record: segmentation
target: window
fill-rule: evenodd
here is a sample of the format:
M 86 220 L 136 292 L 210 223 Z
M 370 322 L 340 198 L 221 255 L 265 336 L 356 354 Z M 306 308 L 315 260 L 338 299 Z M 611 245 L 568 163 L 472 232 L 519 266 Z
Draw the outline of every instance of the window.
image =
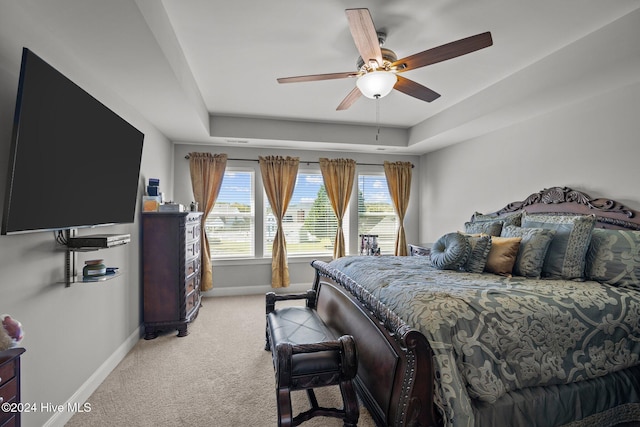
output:
M 227 168 L 216 203 L 205 222 L 205 228 L 209 242 L 212 258 L 247 257 L 254 257 L 255 249 L 254 240 L 255 230 L 254 170 L 239 170 Z
M 213 259 L 267 257 L 272 255 L 273 240 L 276 232 L 276 222 L 264 190 L 256 188 L 255 182 L 258 171 L 254 168 L 231 167 L 227 166 L 218 198 L 214 207 L 204 223 Z M 332 255 L 337 227 L 337 221 L 326 192 L 320 170 L 299 170 L 294 191 L 283 221 L 283 229 L 286 238 L 288 256 Z M 394 253 L 398 220 L 389 194 L 385 175 L 374 173 L 357 175 L 357 206 L 350 206 L 343 220 L 343 225 L 346 247 L 349 248 L 349 238 L 358 240 L 356 256 L 360 251 L 359 234 L 377 235 L 377 242 L 381 255 L 389 255 Z M 349 216 L 354 214 L 357 207 L 357 232 L 350 236 L 349 227 Z M 256 208 L 263 217 L 258 219 L 262 226 L 256 230 Z M 255 242 L 262 237 L 262 242 Z
M 393 255 L 395 250 L 395 241 L 398 224 L 398 220 L 389 193 L 385 175 L 358 175 L 358 235 L 368 234 L 369 235 L 377 235 L 377 243 L 382 255 Z
M 299 172 L 293 194 L 283 221 L 283 227 L 287 244 L 287 252 L 289 256 L 313 254 L 332 254 L 337 228 L 337 220 L 330 204 L 324 185 L 321 172 Z M 264 236 L 264 256 L 271 256 L 273 240 L 277 229 L 276 221 L 265 193 Z M 345 214 L 343 225 L 346 244 L 348 236 L 347 226 L 348 222 Z

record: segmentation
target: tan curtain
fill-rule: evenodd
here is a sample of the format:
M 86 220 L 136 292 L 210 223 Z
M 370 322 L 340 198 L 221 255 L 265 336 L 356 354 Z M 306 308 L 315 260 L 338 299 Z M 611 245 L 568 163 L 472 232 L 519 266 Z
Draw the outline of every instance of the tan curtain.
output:
M 356 162 L 351 159 L 334 159 L 320 158 L 320 167 L 324 182 L 327 195 L 337 219 L 338 226 L 336 234 L 333 255 L 334 259 L 345 256 L 346 252 L 343 228 L 343 218 L 347 208 L 352 192 L 354 180 Z
M 412 164 L 409 162 L 397 162 L 393 163 L 384 161 L 384 169 L 390 194 L 400 223 L 397 233 L 395 245 L 395 256 L 404 256 L 408 255 L 404 226 L 404 219 L 408 205 L 410 193 L 412 170 Z
M 282 221 L 292 196 L 296 180 L 299 162 L 298 157 L 291 157 L 269 156 L 265 157 L 259 156 L 259 161 L 263 184 L 277 224 L 277 229 L 273 244 L 272 255 L 272 288 L 288 287 L 290 283 L 289 273 L 287 261 L 287 255 L 285 235 L 282 229 Z
M 189 153 L 189 162 L 192 187 L 195 200 L 199 204 L 199 209 L 203 214 L 201 228 L 201 248 L 202 266 L 201 291 L 207 291 L 213 288 L 212 266 L 209 243 L 205 231 L 205 219 L 211 211 L 218 196 L 223 179 L 227 161 L 227 154 L 197 153 Z

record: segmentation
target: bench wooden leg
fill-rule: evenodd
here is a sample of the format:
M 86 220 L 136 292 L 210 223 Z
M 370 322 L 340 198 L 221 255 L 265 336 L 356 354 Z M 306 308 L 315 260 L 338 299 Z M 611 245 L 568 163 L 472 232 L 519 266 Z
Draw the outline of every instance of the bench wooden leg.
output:
M 278 389 L 276 395 L 277 393 L 277 401 L 278 423 L 278 427 L 293 427 L 293 417 L 291 400 L 290 389 Z
M 356 427 L 359 417 L 359 407 L 357 398 L 353 384 L 351 380 L 340 382 L 340 388 L 344 404 L 344 409 L 345 413 L 344 420 L 344 427 Z
M 267 324 L 265 332 L 266 337 L 265 338 L 265 348 L 263 348 L 267 351 L 269 351 L 271 350 L 271 346 L 269 337 L 268 324 Z
M 310 388 L 306 390 L 307 392 L 308 399 L 313 409 L 317 409 L 319 407 L 318 402 L 313 389 L 311 388 Z

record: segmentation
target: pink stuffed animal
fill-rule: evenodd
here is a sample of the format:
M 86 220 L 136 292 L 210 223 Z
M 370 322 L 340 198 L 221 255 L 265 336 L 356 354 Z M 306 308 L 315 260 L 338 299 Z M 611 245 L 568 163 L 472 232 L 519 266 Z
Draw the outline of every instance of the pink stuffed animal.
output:
M 0 351 L 1 351 L 17 346 L 23 338 L 24 334 L 23 333 L 22 326 L 20 322 L 14 319 L 10 315 L 4 314 L 0 316 L 2 324 L 2 328 L 0 328 Z

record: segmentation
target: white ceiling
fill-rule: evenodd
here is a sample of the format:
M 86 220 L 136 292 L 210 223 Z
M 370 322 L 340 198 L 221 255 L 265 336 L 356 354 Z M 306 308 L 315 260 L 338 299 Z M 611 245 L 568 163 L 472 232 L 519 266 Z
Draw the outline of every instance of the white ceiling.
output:
M 233 144 L 241 140 L 249 145 L 301 147 L 300 124 L 313 134 L 303 148 L 350 149 L 368 151 L 385 147 L 397 153 L 418 154 L 503 126 L 551 99 L 517 95 L 502 107 L 479 114 L 489 100 L 510 95 L 514 78 L 552 58 L 560 58 L 567 47 L 588 39 L 589 35 L 640 8 L 639 0 L 547 0 L 525 1 L 501 0 L 378 0 L 372 1 L 330 0 L 317 1 L 197 0 L 0 0 L 5 11 L 12 8 L 54 44 L 63 47 L 68 57 L 136 109 L 174 142 Z M 399 58 L 486 31 L 491 31 L 495 45 L 464 56 L 402 74 L 443 95 L 430 104 L 395 91 L 379 101 L 379 121 L 388 138 L 372 142 L 377 123 L 376 101 L 362 97 L 347 111 L 336 111 L 336 107 L 356 83 L 349 79 L 278 85 L 275 78 L 301 75 L 353 71 L 358 54 L 350 33 L 344 12 L 346 8 L 368 7 L 377 29 L 388 33 L 385 47 L 393 50 Z M 581 67 L 588 66 L 600 74 L 598 62 L 584 65 L 577 61 L 569 64 L 574 74 L 590 72 Z M 537 95 L 535 76 L 525 80 Z M 518 115 L 520 99 L 529 105 Z M 64 64 L 52 64 L 65 73 Z M 605 51 L 617 46 L 598 47 Z M 547 67 L 568 67 L 564 64 Z
M 238 115 L 370 124 L 375 121 L 375 101 L 362 98 L 347 111 L 336 111 L 336 107 L 355 85 L 355 80 L 349 79 L 279 85 L 275 79 L 281 77 L 336 72 L 355 71 L 358 54 L 349 30 L 344 9 L 359 7 L 369 7 L 376 28 L 388 34 L 384 47 L 394 51 L 400 58 L 459 39 L 487 31 L 493 34 L 494 46 L 454 59 L 402 74 L 442 94 L 441 98 L 429 104 L 395 91 L 381 102 L 380 120 L 386 125 L 410 127 L 455 104 L 612 21 L 631 9 L 637 1 L 548 0 L 536 1 L 492 0 L 468 1 L 453 0 L 349 1 L 326 0 L 314 2 L 296 0 L 258 1 L 163 0 L 169 18 L 209 111 L 213 114 Z

